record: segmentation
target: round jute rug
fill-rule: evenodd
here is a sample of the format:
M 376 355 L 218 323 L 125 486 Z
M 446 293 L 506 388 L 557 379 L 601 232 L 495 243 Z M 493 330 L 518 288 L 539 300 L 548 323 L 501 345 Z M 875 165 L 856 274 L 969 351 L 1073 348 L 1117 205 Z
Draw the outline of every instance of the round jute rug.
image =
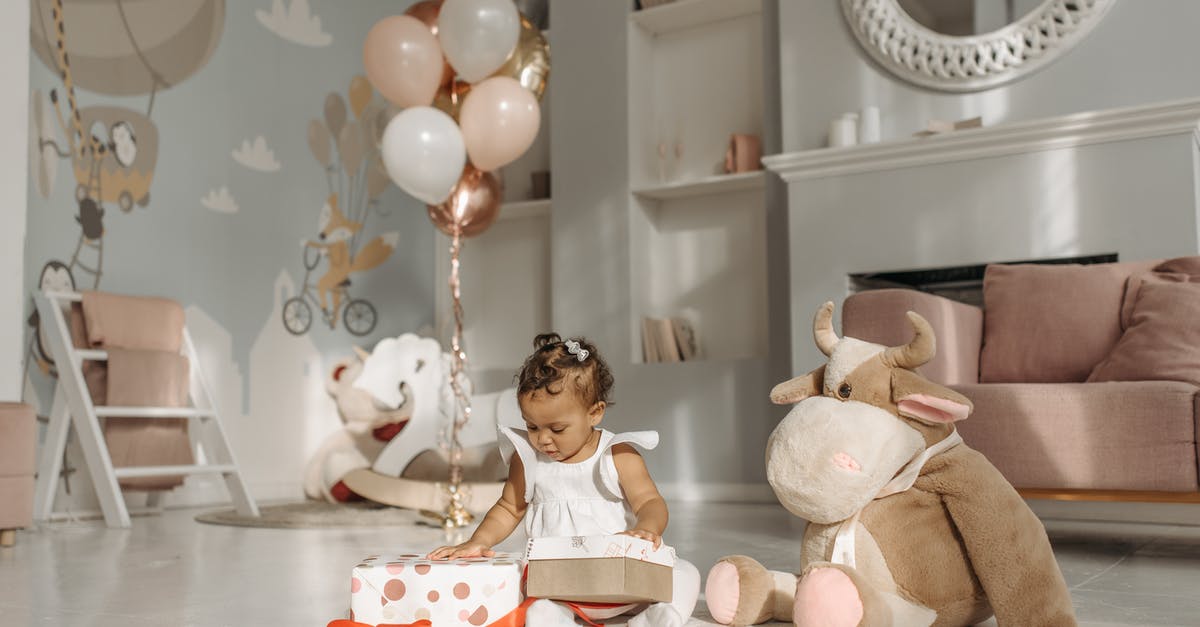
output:
M 417 512 L 366 501 L 336 504 L 319 501 L 260 506 L 260 517 L 242 516 L 233 509 L 224 509 L 201 513 L 195 516 L 195 520 L 203 523 L 252 527 L 275 528 L 339 528 L 358 527 L 362 528 L 413 525 L 425 519 Z

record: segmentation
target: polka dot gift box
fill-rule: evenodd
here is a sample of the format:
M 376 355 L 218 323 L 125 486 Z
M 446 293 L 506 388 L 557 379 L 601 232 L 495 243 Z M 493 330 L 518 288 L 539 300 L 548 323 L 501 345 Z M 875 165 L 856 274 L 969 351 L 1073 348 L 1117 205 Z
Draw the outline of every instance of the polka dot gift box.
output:
M 367 557 L 351 571 L 351 620 L 368 625 L 405 624 L 426 620 L 438 627 L 459 625 L 477 627 L 491 625 L 516 609 L 522 600 L 521 581 L 524 564 L 522 557 L 497 552 L 495 557 L 432 561 L 415 554 Z

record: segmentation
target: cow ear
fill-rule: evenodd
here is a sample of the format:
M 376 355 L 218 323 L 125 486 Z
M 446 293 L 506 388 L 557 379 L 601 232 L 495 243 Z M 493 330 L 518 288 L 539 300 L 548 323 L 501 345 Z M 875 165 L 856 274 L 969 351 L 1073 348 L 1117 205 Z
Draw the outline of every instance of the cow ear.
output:
M 774 386 L 770 394 L 771 401 L 776 404 L 790 404 L 798 402 L 806 398 L 819 395 L 822 389 L 825 370 L 825 364 L 808 373 Z
M 967 418 L 973 409 L 972 403 L 964 396 L 948 388 L 931 382 L 910 370 L 894 368 L 891 375 L 892 399 L 897 405 L 900 415 L 930 424 L 948 424 Z

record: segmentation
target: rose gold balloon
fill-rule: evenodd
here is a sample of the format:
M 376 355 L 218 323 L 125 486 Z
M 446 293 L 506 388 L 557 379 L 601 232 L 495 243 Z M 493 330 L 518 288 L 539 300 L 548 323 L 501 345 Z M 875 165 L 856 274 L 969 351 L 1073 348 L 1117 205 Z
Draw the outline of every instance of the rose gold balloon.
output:
M 503 189 L 500 181 L 494 173 L 481 171 L 468 163 L 464 169 L 462 176 L 445 202 L 437 205 L 427 205 L 427 211 L 430 219 L 439 230 L 452 238 L 457 231 L 462 237 L 472 237 L 485 231 L 495 220 L 498 215 L 501 203 Z
M 543 34 L 529 19 L 522 15 L 520 36 L 512 54 L 507 61 L 494 75 L 511 77 L 531 92 L 540 100 L 544 94 L 550 71 L 550 47 Z
M 435 37 L 438 35 L 438 20 L 443 0 L 423 0 L 412 5 L 406 10 L 405 14 L 416 18 L 427 25 Z M 454 77 L 454 70 L 443 57 L 443 72 L 439 87 L 444 88 L 449 85 Z
M 435 98 L 432 106 L 448 114 L 456 121 L 458 121 L 463 101 L 471 89 L 471 84 L 461 81 L 452 81 L 450 85 L 440 88 Z

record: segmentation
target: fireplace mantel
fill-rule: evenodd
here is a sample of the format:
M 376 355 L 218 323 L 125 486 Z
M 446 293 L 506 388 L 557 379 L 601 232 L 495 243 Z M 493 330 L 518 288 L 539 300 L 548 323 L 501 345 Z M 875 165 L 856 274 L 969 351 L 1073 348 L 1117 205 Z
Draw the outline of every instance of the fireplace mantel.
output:
M 1200 98 L 1101 111 L 1085 112 L 1038 120 L 1007 123 L 989 127 L 949 132 L 931 136 L 840 148 L 827 148 L 786 153 L 765 157 L 763 163 L 787 182 L 820 177 L 834 176 L 1082 146 L 1100 143 L 1190 133 L 1200 142 Z

